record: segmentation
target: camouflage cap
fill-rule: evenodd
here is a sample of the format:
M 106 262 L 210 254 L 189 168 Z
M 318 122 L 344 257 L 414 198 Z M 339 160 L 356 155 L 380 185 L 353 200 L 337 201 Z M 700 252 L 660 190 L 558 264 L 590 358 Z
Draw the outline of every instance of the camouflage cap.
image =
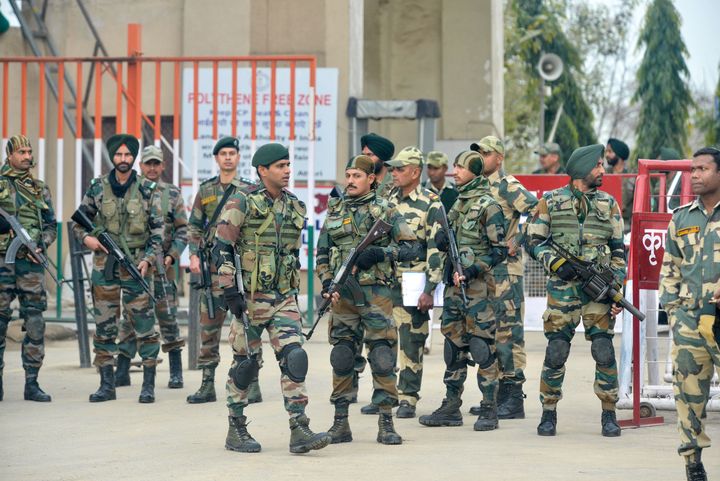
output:
M 151 160 L 155 160 L 161 162 L 165 161 L 164 160 L 161 148 L 153 145 L 151 145 L 144 148 L 142 152 L 141 162 L 145 163 Z
M 357 169 L 362 171 L 369 175 L 374 173 L 374 162 L 370 156 L 364 155 L 358 155 L 350 159 L 345 169 L 346 171 L 352 169 Z
M 438 151 L 432 151 L 427 154 L 427 158 L 426 162 L 428 166 L 438 167 L 447 166 L 449 165 L 449 161 L 447 156 L 445 153 Z
M 539 149 L 534 152 L 539 155 L 544 155 L 553 154 L 562 155 L 562 151 L 558 143 L 547 143 L 542 145 Z
M 213 155 L 217 155 L 222 148 L 230 147 L 235 149 L 239 151 L 239 140 L 235 137 L 231 137 L 227 136 L 218 140 L 214 147 L 212 151 Z
M 484 170 L 484 161 L 480 153 L 470 150 L 468 151 L 463 151 L 455 158 L 454 165 L 462 167 L 467 169 L 477 176 L 482 174 Z
M 423 155 L 421 150 L 414 146 L 409 146 L 404 148 L 396 154 L 395 158 L 385 162 L 386 165 L 392 167 L 400 167 L 410 165 L 416 165 L 422 167 L 423 163 Z
M 484 153 L 489 153 L 495 151 L 502 155 L 506 154 L 504 144 L 502 140 L 495 136 L 486 136 L 478 142 L 471 144 L 470 149 L 477 152 Z
M 14 152 L 21 148 L 26 147 L 31 147 L 30 141 L 26 136 L 22 135 L 16 135 L 8 139 L 6 146 L 6 154 L 8 157 Z

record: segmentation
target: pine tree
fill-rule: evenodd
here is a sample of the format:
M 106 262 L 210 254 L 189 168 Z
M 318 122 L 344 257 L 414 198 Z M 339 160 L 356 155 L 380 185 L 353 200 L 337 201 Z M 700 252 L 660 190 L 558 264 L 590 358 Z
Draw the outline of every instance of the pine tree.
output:
M 718 67 L 719 75 L 718 82 L 713 100 L 714 100 L 712 122 L 706 136 L 706 141 L 708 145 L 714 145 L 720 148 L 720 63 Z
M 632 100 L 640 105 L 639 125 L 637 131 L 636 158 L 655 158 L 662 146 L 671 147 L 683 152 L 687 150 L 687 134 L 688 112 L 693 103 L 687 80 L 688 74 L 685 57 L 688 53 L 680 32 L 681 19 L 671 0 L 653 0 L 646 13 L 638 42 L 638 48 L 645 47 L 644 56 L 637 74 L 637 87 Z

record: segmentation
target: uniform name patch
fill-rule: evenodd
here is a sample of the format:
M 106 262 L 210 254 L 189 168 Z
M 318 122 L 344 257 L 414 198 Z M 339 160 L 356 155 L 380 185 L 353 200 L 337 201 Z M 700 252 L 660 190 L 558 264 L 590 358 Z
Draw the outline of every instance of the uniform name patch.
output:
M 202 202 L 201 200 L 202 205 L 206 205 L 213 202 L 217 200 L 217 197 L 218 196 L 215 195 L 202 199 Z
M 692 226 L 690 227 L 684 228 L 677 231 L 676 234 L 678 236 L 682 236 L 697 233 L 701 230 L 699 226 Z

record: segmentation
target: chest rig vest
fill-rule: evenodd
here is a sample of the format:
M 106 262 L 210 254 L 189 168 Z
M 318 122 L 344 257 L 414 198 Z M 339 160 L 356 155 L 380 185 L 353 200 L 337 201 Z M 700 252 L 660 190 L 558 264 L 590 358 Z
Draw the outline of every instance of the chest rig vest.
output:
M 11 215 L 15 215 L 33 240 L 40 245 L 42 230 L 42 212 L 50 209 L 42 195 L 44 184 L 40 181 L 34 180 L 32 186 L 19 186 L 11 179 L 4 177 L 0 179 L 0 206 Z M 0 252 L 5 252 L 12 241 L 14 235 L 11 231 L 5 234 L 0 235 Z
M 490 250 L 490 245 L 484 224 L 485 211 L 492 199 L 489 195 L 489 191 L 478 189 L 470 194 L 466 194 L 459 197 L 448 214 L 448 221 L 456 233 L 456 238 L 461 261 L 464 267 L 469 267 L 474 263 L 476 257 L 487 255 Z
M 123 198 L 116 197 L 112 190 L 109 180 L 106 175 L 102 180 L 103 193 L 102 202 L 99 208 L 100 216 L 97 221 L 99 228 L 103 228 L 121 246 L 130 249 L 137 249 L 145 246 L 150 235 L 147 211 L 147 203 L 140 190 L 140 179 L 136 180 L 127 191 Z
M 284 295 L 299 288 L 299 239 L 304 226 L 306 210 L 305 204 L 287 192 L 283 192 L 282 197 L 273 201 L 267 196 L 264 188 L 253 188 L 246 196 L 247 202 L 246 218 L 236 247 L 241 255 L 245 288 L 251 292 L 275 290 Z
M 548 210 L 550 217 L 550 233 L 555 241 L 577 256 L 587 261 L 607 263 L 610 259 L 610 252 L 607 241 L 613 236 L 613 228 L 610 222 L 611 214 L 611 200 L 607 193 L 598 190 L 590 200 L 588 212 L 583 224 L 578 219 L 578 202 L 567 187 L 553 191 L 548 201 Z

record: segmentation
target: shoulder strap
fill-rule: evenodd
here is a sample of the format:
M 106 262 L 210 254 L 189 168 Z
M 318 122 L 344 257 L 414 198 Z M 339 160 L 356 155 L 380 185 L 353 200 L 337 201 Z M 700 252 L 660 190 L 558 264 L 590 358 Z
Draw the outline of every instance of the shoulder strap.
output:
M 169 210 L 169 204 L 170 190 L 171 190 L 169 186 L 166 186 L 163 190 L 161 197 L 161 208 L 163 216 L 164 217 L 168 214 Z
M 230 196 L 234 193 L 236 186 L 231 183 L 225 191 L 222 198 L 220 202 L 216 208 L 210 221 L 210 225 L 214 225 L 218 218 L 223 208 Z

